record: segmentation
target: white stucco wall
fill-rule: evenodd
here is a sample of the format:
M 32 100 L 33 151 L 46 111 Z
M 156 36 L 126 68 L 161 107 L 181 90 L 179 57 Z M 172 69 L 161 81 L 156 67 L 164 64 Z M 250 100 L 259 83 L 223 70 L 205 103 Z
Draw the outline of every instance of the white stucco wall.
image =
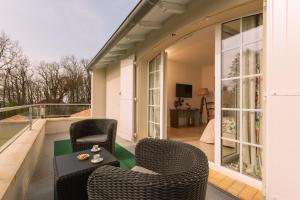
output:
M 300 167 L 300 131 L 299 126 L 300 120 L 299 116 L 300 110 L 300 62 L 299 58 L 300 52 L 299 50 L 300 42 L 299 38 L 300 34 L 300 19 L 299 15 L 300 7 L 300 0 L 267 0 L 266 26 L 267 30 L 266 59 L 267 74 L 266 81 L 267 86 L 266 95 L 267 102 L 266 123 L 266 147 L 266 191 L 267 199 L 274 200 L 291 200 L 300 199 L 300 175 L 299 171 Z

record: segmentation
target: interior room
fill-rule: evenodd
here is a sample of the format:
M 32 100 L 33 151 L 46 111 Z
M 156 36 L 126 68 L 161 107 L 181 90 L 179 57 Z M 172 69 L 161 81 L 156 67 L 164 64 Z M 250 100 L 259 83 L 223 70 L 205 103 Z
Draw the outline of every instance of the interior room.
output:
M 167 63 L 167 75 L 166 79 L 167 95 L 167 107 L 168 111 L 167 120 L 168 123 L 167 134 L 168 139 L 182 141 L 193 145 L 203 150 L 212 163 L 214 160 L 214 93 L 215 81 L 214 77 L 215 73 L 215 68 L 214 64 L 215 52 L 214 48 L 215 32 L 214 27 L 212 26 L 187 35 L 176 43 L 169 47 L 166 51 L 168 56 Z M 208 134 L 203 135 L 204 131 Z

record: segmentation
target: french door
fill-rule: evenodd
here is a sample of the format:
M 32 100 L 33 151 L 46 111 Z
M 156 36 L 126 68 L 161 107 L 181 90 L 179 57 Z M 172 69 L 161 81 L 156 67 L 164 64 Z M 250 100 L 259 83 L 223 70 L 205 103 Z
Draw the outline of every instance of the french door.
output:
M 221 119 L 221 165 L 256 179 L 261 180 L 262 176 L 262 112 L 263 77 L 262 54 L 263 27 L 262 14 L 258 14 L 235 20 L 222 24 L 221 35 Z
M 157 138 L 165 138 L 166 136 L 165 116 L 164 107 L 165 109 L 165 100 L 164 96 L 165 92 L 164 82 L 165 78 L 164 79 L 165 73 L 165 53 L 163 52 L 153 58 L 149 63 L 148 68 L 148 108 L 147 106 L 148 112 L 148 137 Z

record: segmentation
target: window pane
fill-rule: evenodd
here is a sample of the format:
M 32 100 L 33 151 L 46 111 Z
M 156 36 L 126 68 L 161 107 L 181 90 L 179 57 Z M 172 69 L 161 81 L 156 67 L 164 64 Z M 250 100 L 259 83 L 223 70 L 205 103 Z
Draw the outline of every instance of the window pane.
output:
M 228 141 L 223 139 L 222 142 L 221 150 L 222 156 L 222 166 L 238 171 L 240 170 L 240 152 L 239 147 L 240 147 L 239 143 Z
M 160 134 L 160 130 L 159 125 L 154 124 L 152 123 L 148 123 L 148 131 L 149 137 L 158 138 L 159 138 Z
M 222 137 L 223 137 L 235 140 L 239 140 L 239 119 L 239 111 L 224 111 L 223 109 L 222 114 Z
M 262 143 L 262 138 L 261 134 L 262 124 L 261 122 L 262 118 L 262 114 L 259 112 L 254 112 L 244 111 L 243 114 L 243 128 L 242 126 L 243 132 L 243 141 L 246 142 L 254 144 L 258 144 L 261 145 Z
M 242 19 L 243 43 L 247 43 L 252 42 L 259 40 L 262 40 L 263 34 L 263 21 L 262 14 L 258 14 L 260 15 L 255 15 L 243 18 Z
M 243 174 L 245 174 L 249 176 L 251 176 L 257 179 L 262 179 L 262 170 L 261 172 L 262 166 L 262 152 L 261 148 L 256 147 L 247 145 L 243 145 L 242 149 L 243 153 Z
M 154 88 L 158 88 L 160 87 L 159 72 L 160 71 L 155 71 L 157 72 L 151 73 L 149 75 L 149 87 L 150 89 Z
M 259 77 L 244 78 L 243 81 L 243 95 L 242 100 L 243 98 L 243 108 L 248 109 L 259 109 L 261 108 L 262 94 L 262 87 L 261 83 L 262 81 L 262 77 L 258 76 Z
M 149 66 L 149 72 L 157 71 L 156 70 L 155 60 L 154 59 L 150 61 Z
M 222 49 L 226 49 L 234 47 L 239 46 L 240 42 L 240 20 L 235 20 L 230 22 L 229 22 L 222 25 Z
M 149 105 L 160 105 L 160 90 L 158 89 L 152 89 L 154 90 L 150 90 L 149 93 Z
M 161 63 L 161 54 L 160 54 L 155 58 L 156 62 L 156 67 L 158 71 L 159 69 L 159 67 Z
M 257 42 L 259 43 L 256 43 L 243 47 L 243 74 L 245 75 L 260 74 L 262 71 L 262 46 L 261 42 Z
M 238 79 L 236 80 L 226 80 L 222 81 L 222 107 L 225 108 L 239 108 L 240 104 L 239 103 L 240 96 L 239 85 L 239 81 Z
M 149 106 L 149 121 L 151 122 L 160 123 L 160 107 L 156 106 Z
M 222 53 L 222 78 L 226 78 L 235 77 L 239 76 L 240 72 L 240 50 L 241 49 L 237 48 Z

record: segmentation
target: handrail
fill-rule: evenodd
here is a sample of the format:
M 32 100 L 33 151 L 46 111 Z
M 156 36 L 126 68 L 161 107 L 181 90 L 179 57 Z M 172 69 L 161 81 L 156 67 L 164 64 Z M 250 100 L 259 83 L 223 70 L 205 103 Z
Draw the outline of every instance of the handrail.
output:
M 10 111 L 14 110 L 18 110 L 19 109 L 32 107 L 39 106 L 55 105 L 62 106 L 89 106 L 92 104 L 88 103 L 72 103 L 68 104 L 70 103 L 65 104 L 61 103 L 42 103 L 38 104 L 33 104 L 18 106 L 6 107 L 0 108 L 0 112 Z

